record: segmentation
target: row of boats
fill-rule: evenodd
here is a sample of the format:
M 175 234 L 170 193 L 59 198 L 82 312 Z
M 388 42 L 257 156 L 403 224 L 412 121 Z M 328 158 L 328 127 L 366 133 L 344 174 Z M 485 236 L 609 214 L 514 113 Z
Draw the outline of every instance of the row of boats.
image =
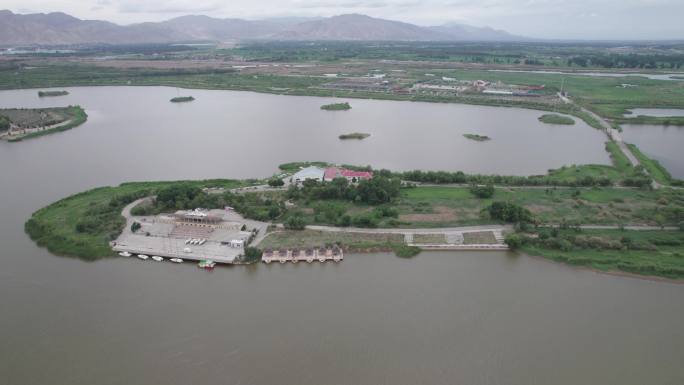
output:
M 164 258 L 160 256 L 150 256 L 143 254 L 137 254 L 136 257 L 142 260 L 146 260 L 150 258 L 156 262 L 160 262 L 164 261 Z M 216 263 L 210 260 L 202 260 L 197 266 L 201 268 L 211 269 L 215 267 Z M 134 255 L 126 251 L 118 253 L 121 257 L 130 257 Z M 180 258 L 170 258 L 169 261 L 175 263 L 182 263 L 185 261 Z

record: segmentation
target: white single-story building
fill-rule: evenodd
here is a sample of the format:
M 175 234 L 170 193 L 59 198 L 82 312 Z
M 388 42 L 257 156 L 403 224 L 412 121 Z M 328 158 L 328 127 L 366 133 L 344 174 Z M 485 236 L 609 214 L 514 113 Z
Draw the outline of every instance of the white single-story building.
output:
M 323 181 L 325 172 L 326 171 L 318 167 L 312 166 L 303 169 L 294 174 L 291 179 L 292 183 L 301 183 L 307 180 L 312 180 Z

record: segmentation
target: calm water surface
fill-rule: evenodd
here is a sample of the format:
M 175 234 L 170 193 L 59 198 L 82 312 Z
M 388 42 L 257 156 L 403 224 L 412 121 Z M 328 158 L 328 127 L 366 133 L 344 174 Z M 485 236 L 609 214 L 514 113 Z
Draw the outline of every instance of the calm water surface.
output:
M 604 148 L 605 135 L 580 121 L 573 127 L 542 124 L 536 120 L 543 112 L 522 109 L 459 105 L 363 100 L 351 100 L 353 110 L 337 112 L 322 111 L 319 106 L 336 100 L 330 98 L 292 97 L 231 91 L 181 90 L 165 87 L 96 87 L 92 88 L 69 88 L 70 96 L 38 99 L 36 90 L 0 91 L 0 107 L 30 106 L 41 107 L 77 104 L 84 106 L 89 115 L 89 122 L 75 130 L 39 139 L 89 158 L 103 168 L 116 161 L 122 170 L 138 166 L 141 162 L 193 171 L 199 176 L 213 167 L 210 163 L 242 166 L 241 177 L 274 172 L 276 165 L 289 161 L 314 160 L 359 164 L 396 170 L 428 169 L 516 175 L 544 174 L 549 169 L 571 164 L 592 163 L 609 164 L 609 157 Z M 338 135 L 351 132 L 366 132 L 373 135 L 364 141 L 340 141 Z M 183 104 L 170 103 L 169 98 L 179 95 L 194 95 L 196 101 Z M 492 141 L 476 142 L 463 137 L 464 132 L 490 136 Z M 167 178 L 178 174 L 168 170 L 157 178 Z M 26 151 L 40 146 L 34 144 L 25 146 Z
M 98 88 L 82 102 L 91 105 L 89 124 L 62 134 L 16 144 L 0 144 L 0 384 L 190 384 L 514 384 L 682 384 L 684 348 L 684 285 L 602 275 L 524 256 L 505 253 L 426 253 L 407 261 L 388 254 L 350 255 L 340 264 L 265 265 L 216 269 L 210 274 L 190 264 L 150 263 L 123 258 L 91 263 L 54 256 L 32 243 L 23 232 L 23 222 L 33 211 L 64 196 L 93 187 L 129 180 L 267 176 L 274 170 L 261 146 L 276 152 L 277 145 L 245 143 L 255 131 L 229 115 L 213 130 L 237 133 L 204 144 L 196 138 L 196 130 L 206 130 L 184 115 L 191 105 L 175 106 L 161 114 L 151 107 L 144 124 L 134 124 L 122 115 L 126 110 L 145 111 L 133 92 L 129 103 L 112 95 L 109 104 Z M 282 121 L 282 132 L 271 129 L 272 139 L 290 144 L 298 126 Z M 251 112 L 256 119 L 268 119 L 269 109 Z M 3 106 L 21 100 L 4 94 L 0 98 Z M 322 120 L 339 119 L 335 114 L 317 118 Z M 314 98 L 309 107 L 317 109 L 320 101 Z M 180 120 L 188 125 L 161 124 Z M 355 153 L 362 162 L 368 154 Z M 283 151 L 282 160 L 292 160 Z
M 634 117 L 644 115 L 644 116 L 663 117 L 671 117 L 684 116 L 684 109 L 672 109 L 650 108 L 637 108 L 627 111 L 629 112 L 623 116 L 630 117 Z
M 634 125 L 622 125 L 623 131 L 623 137 L 626 142 L 635 144 L 647 155 L 657 160 L 676 178 L 684 178 L 684 127 L 678 126 Z

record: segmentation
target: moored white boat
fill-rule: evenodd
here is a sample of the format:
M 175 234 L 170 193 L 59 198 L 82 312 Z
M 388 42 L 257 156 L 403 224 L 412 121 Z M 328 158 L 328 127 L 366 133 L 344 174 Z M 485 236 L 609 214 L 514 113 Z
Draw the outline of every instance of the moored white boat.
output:
M 138 258 L 143 260 L 147 260 L 149 257 L 149 256 L 142 254 L 137 255 Z
M 153 256 L 151 257 L 154 261 L 161 262 L 164 260 L 162 257 L 158 256 Z
M 123 251 L 125 252 L 120 252 L 119 255 L 123 257 L 130 257 L 132 254 L 128 252 L 127 252 Z
M 183 263 L 183 259 L 177 258 L 171 258 L 170 261 L 174 263 Z

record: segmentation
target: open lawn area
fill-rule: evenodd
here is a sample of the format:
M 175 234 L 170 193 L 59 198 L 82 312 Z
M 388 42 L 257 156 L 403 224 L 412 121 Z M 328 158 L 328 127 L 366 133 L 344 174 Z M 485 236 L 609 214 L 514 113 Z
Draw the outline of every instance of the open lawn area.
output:
M 528 209 L 543 223 L 575 222 L 585 224 L 625 225 L 629 224 L 658 225 L 662 224 L 677 225 L 684 217 L 684 191 L 665 189 L 655 191 L 615 188 L 570 189 L 518 188 L 497 188 L 492 199 L 479 199 L 472 195 L 468 188 L 444 187 L 421 187 L 404 189 L 396 203 L 399 214 L 399 220 L 409 226 L 424 227 L 467 225 L 488 223 L 492 222 L 483 210 L 494 201 L 511 201 Z
M 402 244 L 404 240 L 402 235 L 398 234 L 369 234 L 334 232 L 328 232 L 309 230 L 303 230 L 301 231 L 279 231 L 269 234 L 258 246 L 262 249 L 296 248 L 319 247 L 336 244 L 345 249 L 361 251 L 370 249 L 385 250 L 390 250 Z

